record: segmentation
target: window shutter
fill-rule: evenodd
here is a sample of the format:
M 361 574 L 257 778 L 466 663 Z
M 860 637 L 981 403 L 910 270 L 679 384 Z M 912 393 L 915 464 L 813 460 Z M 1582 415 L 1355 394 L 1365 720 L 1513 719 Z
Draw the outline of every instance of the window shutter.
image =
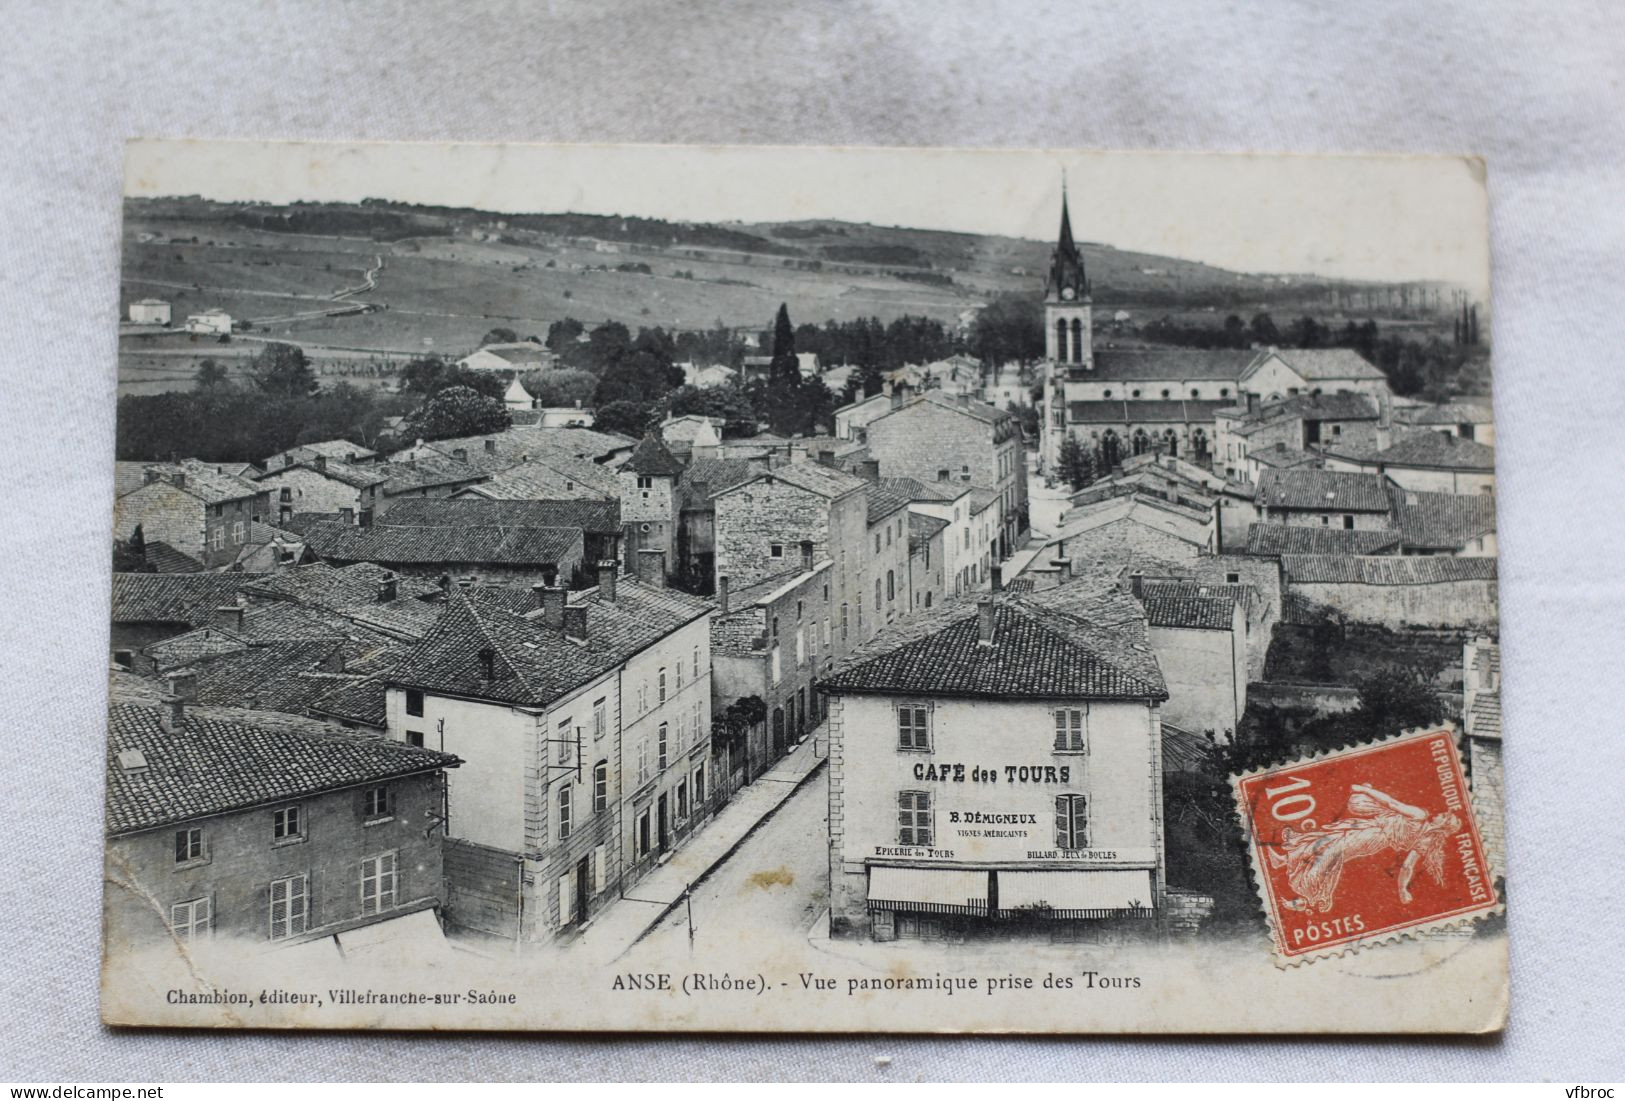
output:
M 1054 742 L 1054 748 L 1059 751 L 1067 749 L 1067 714 L 1065 710 L 1057 710 L 1054 714 L 1055 727 Z
M 559 909 L 558 926 L 563 927 L 569 925 L 573 915 L 573 901 L 571 895 L 572 875 L 568 873 L 559 877 Z
M 607 873 L 606 860 L 606 848 L 603 844 L 595 848 L 593 855 L 593 890 L 595 894 L 603 892 L 606 886 Z
M 1056 798 L 1055 805 L 1055 818 L 1056 842 L 1058 847 L 1064 849 L 1071 849 L 1069 803 L 1068 797 L 1063 795 Z

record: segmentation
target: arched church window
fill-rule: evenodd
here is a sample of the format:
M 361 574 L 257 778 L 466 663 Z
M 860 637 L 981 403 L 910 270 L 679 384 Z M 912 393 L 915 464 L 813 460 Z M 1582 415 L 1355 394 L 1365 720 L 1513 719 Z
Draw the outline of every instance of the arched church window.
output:
M 1072 362 L 1082 364 L 1082 349 L 1083 345 L 1081 321 L 1078 317 L 1071 320 L 1072 332 Z
M 1056 335 L 1057 345 L 1056 352 L 1057 362 L 1067 362 L 1067 324 L 1065 319 L 1059 319 L 1056 323 Z

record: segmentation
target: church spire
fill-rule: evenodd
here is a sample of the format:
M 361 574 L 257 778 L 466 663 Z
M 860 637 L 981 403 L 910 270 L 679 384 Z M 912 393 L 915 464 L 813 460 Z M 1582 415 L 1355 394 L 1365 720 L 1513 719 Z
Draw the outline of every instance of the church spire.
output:
M 1052 253 L 1052 261 L 1046 288 L 1046 298 L 1050 300 L 1075 300 L 1089 296 L 1090 290 L 1082 255 L 1075 243 L 1070 222 L 1067 188 L 1063 169 L 1061 222 L 1057 246 Z

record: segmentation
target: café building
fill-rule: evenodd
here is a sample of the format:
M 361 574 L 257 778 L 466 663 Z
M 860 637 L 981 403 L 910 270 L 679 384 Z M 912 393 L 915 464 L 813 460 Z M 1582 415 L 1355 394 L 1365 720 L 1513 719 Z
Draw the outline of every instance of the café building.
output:
M 999 593 L 974 601 L 959 601 L 888 631 L 838 664 L 819 686 L 827 695 L 830 748 L 831 932 L 835 937 L 957 939 L 1005 936 L 1026 929 L 1078 940 L 1157 917 L 1165 888 L 1161 782 L 1161 706 L 1168 696 L 1158 664 L 1145 642 L 1145 619 L 1134 602 L 1106 597 L 1104 610 L 1055 597 Z

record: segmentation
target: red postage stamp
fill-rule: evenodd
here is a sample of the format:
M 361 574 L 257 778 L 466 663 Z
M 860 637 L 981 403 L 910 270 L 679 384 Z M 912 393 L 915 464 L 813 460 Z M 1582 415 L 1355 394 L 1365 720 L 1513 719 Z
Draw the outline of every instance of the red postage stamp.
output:
M 1456 924 L 1499 907 L 1452 729 L 1420 731 L 1239 775 L 1232 781 L 1278 958 L 1285 964 L 1335 954 L 1368 944 Z

